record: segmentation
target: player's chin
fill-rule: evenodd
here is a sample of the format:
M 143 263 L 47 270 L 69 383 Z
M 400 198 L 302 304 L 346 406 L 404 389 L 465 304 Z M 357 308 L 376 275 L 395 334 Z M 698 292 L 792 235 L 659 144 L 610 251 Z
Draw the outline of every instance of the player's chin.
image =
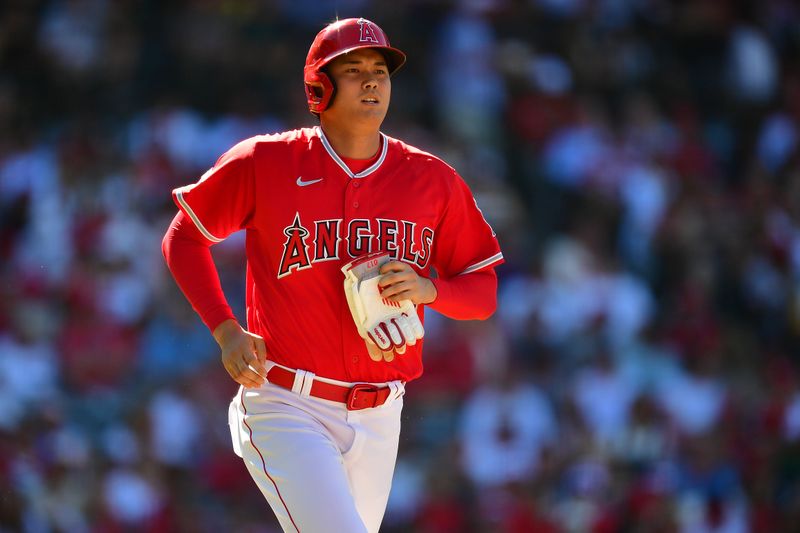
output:
M 359 112 L 363 117 L 368 118 L 375 120 L 382 121 L 385 117 L 388 110 L 388 106 L 381 104 L 366 104 L 362 103 L 359 107 Z

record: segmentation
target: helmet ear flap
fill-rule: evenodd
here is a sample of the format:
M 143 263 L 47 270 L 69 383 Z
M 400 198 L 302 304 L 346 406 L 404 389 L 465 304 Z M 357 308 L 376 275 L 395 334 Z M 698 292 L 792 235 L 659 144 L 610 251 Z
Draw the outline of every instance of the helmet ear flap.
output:
M 305 89 L 310 111 L 317 115 L 329 107 L 332 102 L 335 91 L 335 87 L 331 79 L 325 72 L 317 71 L 307 75 L 305 83 Z

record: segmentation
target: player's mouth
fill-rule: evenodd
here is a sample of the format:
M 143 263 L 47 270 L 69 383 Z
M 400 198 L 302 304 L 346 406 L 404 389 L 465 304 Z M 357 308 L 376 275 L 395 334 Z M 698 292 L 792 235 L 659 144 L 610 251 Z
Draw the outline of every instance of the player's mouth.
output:
M 373 96 L 369 96 L 361 99 L 361 102 L 366 104 L 369 105 L 378 105 L 380 102 L 378 98 Z

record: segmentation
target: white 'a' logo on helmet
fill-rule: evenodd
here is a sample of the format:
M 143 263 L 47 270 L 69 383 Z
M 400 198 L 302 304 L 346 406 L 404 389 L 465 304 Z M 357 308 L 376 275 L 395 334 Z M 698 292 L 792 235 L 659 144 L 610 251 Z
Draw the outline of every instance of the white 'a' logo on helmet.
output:
M 375 30 L 370 22 L 360 17 L 357 21 L 360 27 L 360 35 L 359 42 L 369 42 L 379 44 L 379 42 L 375 34 Z

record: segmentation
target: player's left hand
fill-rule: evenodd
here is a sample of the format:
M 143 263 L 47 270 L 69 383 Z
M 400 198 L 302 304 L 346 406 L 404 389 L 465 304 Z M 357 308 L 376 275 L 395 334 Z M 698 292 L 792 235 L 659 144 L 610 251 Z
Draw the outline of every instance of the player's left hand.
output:
M 378 283 L 382 297 L 398 303 L 404 300 L 409 300 L 416 305 L 432 303 L 436 298 L 438 292 L 430 279 L 421 276 L 408 264 L 398 261 L 390 261 L 381 266 L 380 271 L 382 275 Z

